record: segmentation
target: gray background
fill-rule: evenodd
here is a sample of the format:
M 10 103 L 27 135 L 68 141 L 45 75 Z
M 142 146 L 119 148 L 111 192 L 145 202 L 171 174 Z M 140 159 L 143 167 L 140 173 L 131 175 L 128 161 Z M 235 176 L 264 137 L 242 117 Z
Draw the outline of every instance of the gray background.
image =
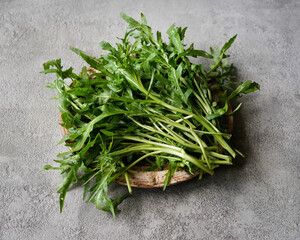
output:
M 300 97 L 299 83 L 300 1 L 97 1 L 33 1 L 10 1 L 0 0 L 0 131 L 0 239 L 300 239 L 299 217 L 300 213 L 299 175 L 300 137 L 299 129 Z M 207 49 L 210 45 L 220 46 L 237 32 L 238 38 L 230 50 L 231 60 L 237 67 L 239 80 L 252 79 L 261 84 L 261 90 L 242 99 L 244 105 L 235 118 L 235 145 L 249 156 L 238 161 L 236 166 L 219 168 L 213 177 L 207 176 L 201 181 L 195 180 L 169 188 L 164 192 L 160 189 L 134 189 L 134 196 L 119 207 L 123 210 L 115 222 L 109 213 L 98 211 L 95 206 L 82 202 L 82 188 L 78 187 L 68 193 L 63 213 L 59 214 L 58 197 L 54 187 L 60 180 L 60 173 L 51 171 L 41 172 L 42 165 L 51 164 L 57 153 L 66 150 L 63 145 L 56 146 L 61 137 L 58 122 L 57 102 L 49 99 L 56 93 L 45 87 L 46 82 L 53 80 L 54 76 L 39 74 L 45 61 L 60 57 L 65 67 L 74 66 L 77 72 L 83 64 L 82 60 L 67 48 L 71 45 L 97 57 L 101 52 L 99 42 L 103 40 L 115 42 L 117 36 L 122 37 L 126 26 L 119 16 L 121 11 L 138 19 L 140 11 L 144 13 L 153 29 L 165 32 L 172 23 L 188 27 L 186 43 L 194 42 L 196 47 Z M 115 183 L 112 188 L 115 192 L 127 190 Z

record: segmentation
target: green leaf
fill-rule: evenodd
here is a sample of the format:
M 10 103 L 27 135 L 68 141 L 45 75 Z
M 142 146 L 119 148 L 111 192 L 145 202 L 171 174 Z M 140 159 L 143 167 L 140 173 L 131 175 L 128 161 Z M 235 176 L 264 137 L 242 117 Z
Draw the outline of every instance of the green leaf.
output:
M 42 169 L 43 170 L 62 170 L 62 168 L 60 167 L 53 167 L 49 165 L 44 165 Z
M 174 51 L 175 49 L 176 53 L 180 53 L 179 54 L 183 52 L 184 51 L 182 42 L 181 41 L 180 36 L 178 32 L 178 28 L 176 28 L 174 24 L 168 29 L 168 31 L 167 32 L 169 36 L 169 38 L 171 42 L 174 47 Z
M 242 93 L 246 94 L 252 92 L 253 92 L 260 89 L 260 88 L 259 84 L 255 82 L 251 82 L 251 80 L 248 80 L 244 82 L 233 91 L 227 99 L 228 100 L 235 98 L 235 97 L 239 97 Z
M 51 67 L 56 67 L 57 70 L 61 70 L 62 66 L 61 68 L 61 59 L 57 59 L 55 60 L 51 60 L 43 64 L 44 70 L 45 71 L 50 70 L 54 70 L 49 68 Z
M 156 33 L 157 37 L 157 42 L 160 44 L 158 45 L 162 45 L 163 41 L 162 42 L 162 37 L 161 32 L 157 31 L 157 35 Z
M 115 53 L 117 52 L 115 48 L 114 48 L 108 43 L 104 41 L 102 41 L 101 40 L 100 45 L 104 51 L 105 50 L 110 51 L 110 52 Z
M 206 119 L 211 120 L 219 117 L 225 114 L 228 110 L 228 103 L 226 100 L 225 105 L 223 108 L 218 108 L 220 109 L 215 110 L 213 114 L 210 114 L 206 116 Z
M 104 112 L 100 115 L 95 118 L 86 125 L 83 127 L 83 131 L 82 136 L 75 146 L 71 151 L 71 152 L 75 152 L 81 149 L 87 139 L 90 135 L 91 131 L 92 131 L 95 124 L 105 118 L 118 114 L 123 114 L 128 112 L 129 111 L 118 110 L 114 110 L 114 111 L 107 113 L 108 112 Z
M 228 116 L 232 116 L 233 114 L 239 110 L 242 105 L 242 103 L 241 103 L 230 113 L 225 115 Z
M 195 57 L 195 58 L 199 56 L 203 57 L 204 58 L 212 58 L 214 57 L 210 54 L 203 50 L 196 50 L 195 51 L 194 46 L 192 43 L 189 48 L 183 52 L 179 54 L 178 55 L 176 59 L 178 59 L 184 56 L 188 56 Z
M 221 53 L 225 53 L 230 47 L 235 40 L 237 36 L 237 34 L 235 35 L 231 38 L 227 41 L 229 42 L 226 42 L 223 46 L 221 50 Z
M 123 13 L 120 13 L 120 15 L 122 18 L 124 20 L 128 23 L 130 28 L 139 27 L 140 25 L 141 24 L 137 22 L 137 21 Z
M 101 129 L 100 131 L 107 136 L 109 136 L 110 137 L 115 135 L 116 134 L 110 131 L 104 130 L 106 129 Z
M 70 47 L 71 50 L 82 57 L 91 67 L 101 71 L 102 69 L 103 71 L 103 68 L 100 63 L 96 58 L 90 57 L 87 55 L 82 51 L 76 48 L 72 47 Z
M 188 99 L 192 93 L 194 91 L 190 88 L 188 88 L 184 94 L 184 95 L 183 99 L 185 103 L 188 103 Z
M 211 68 L 207 73 L 207 74 L 211 74 L 209 73 L 216 71 L 217 68 L 221 65 L 223 57 L 224 58 L 228 58 L 229 56 L 230 55 L 225 55 L 225 53 L 230 47 L 235 40 L 237 36 L 237 34 L 230 39 L 229 40 L 229 41 L 224 44 L 222 48 L 219 52 L 219 56 L 218 57 L 212 48 L 210 48 L 211 52 L 212 57 L 213 55 L 214 60 L 214 64 L 213 64 L 209 67 Z
M 171 179 L 173 176 L 176 170 L 177 166 L 175 162 L 171 160 L 169 161 L 170 165 L 170 166 L 167 173 L 166 172 L 163 188 L 164 191 L 169 183 L 170 183 Z
M 169 78 L 173 83 L 176 87 L 179 92 L 180 95 L 183 96 L 183 94 L 182 90 L 180 86 L 179 79 L 181 75 L 181 68 L 178 68 L 176 71 L 174 68 L 170 68 L 168 71 L 168 76 Z
M 60 207 L 60 212 L 62 212 L 66 195 L 67 192 L 71 184 L 75 181 L 76 181 L 76 174 L 78 170 L 79 165 L 76 165 L 72 167 L 64 178 L 64 179 L 61 184 L 62 185 L 60 189 L 56 192 L 59 193 L 60 193 L 59 199 Z
M 143 13 L 141 13 L 141 23 L 145 25 L 147 25 L 147 21 Z
M 58 71 L 55 69 L 49 69 L 39 72 L 42 73 L 47 74 L 50 73 L 55 73 Z
M 190 50 L 192 51 L 188 52 L 187 56 L 197 57 L 200 56 L 206 58 L 212 58 L 212 56 L 210 54 L 203 50 Z
M 102 210 L 107 211 L 111 211 L 111 207 L 112 209 L 113 207 L 114 211 L 119 211 L 117 207 L 124 201 L 122 200 L 124 200 L 130 196 L 131 195 L 127 192 L 128 193 L 125 193 L 118 197 L 112 201 L 112 205 L 107 206 L 107 205 L 102 208 Z
M 54 84 L 48 82 L 46 85 L 47 88 L 54 89 L 56 88 Z

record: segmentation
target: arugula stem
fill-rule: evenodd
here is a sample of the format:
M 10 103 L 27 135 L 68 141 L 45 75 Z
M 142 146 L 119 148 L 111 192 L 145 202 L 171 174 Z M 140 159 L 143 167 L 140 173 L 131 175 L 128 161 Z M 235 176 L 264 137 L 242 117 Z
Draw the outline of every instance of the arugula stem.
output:
M 212 175 L 213 175 L 213 171 L 205 166 L 204 164 L 199 161 L 194 157 L 186 153 L 183 149 L 165 148 L 159 147 L 155 147 L 151 145 L 147 144 L 142 144 L 138 145 L 136 143 L 134 147 L 130 147 L 117 151 L 110 153 L 110 156 L 123 155 L 126 153 L 134 152 L 138 152 L 142 150 L 145 151 L 159 151 L 173 155 L 178 156 L 194 164 L 205 171 L 206 172 Z
M 198 90 L 198 91 L 200 94 L 202 98 L 205 103 L 204 106 L 206 106 L 207 110 L 207 114 L 212 114 L 212 110 L 208 101 L 207 102 L 207 98 L 205 97 L 203 92 L 196 80 L 194 77 L 194 82 Z
M 155 97 L 151 94 L 148 95 L 148 96 L 159 104 L 167 108 L 176 112 L 179 112 L 188 115 L 193 115 L 193 117 L 209 131 L 214 132 L 219 132 L 219 130 L 212 125 L 207 119 L 202 116 L 194 115 L 194 114 L 190 112 L 173 106 L 166 103 L 159 99 Z M 220 135 L 214 135 L 214 137 L 221 145 L 224 149 L 226 149 L 234 158 L 236 155 L 236 153 L 234 151 L 226 142 Z M 143 92 L 147 94 L 146 90 L 142 87 Z
M 127 170 L 124 174 L 126 182 L 126 184 L 128 188 L 128 192 L 131 194 L 132 194 L 132 190 L 128 174 Z M 124 167 L 125 167 L 125 166 L 123 162 L 124 161 L 120 161 L 121 166 Z
M 122 175 L 122 174 L 126 172 L 137 164 L 144 159 L 150 156 L 159 154 L 160 153 L 162 152 L 160 151 L 154 151 L 144 155 L 133 162 L 126 167 L 125 168 L 125 169 L 118 173 L 113 176 L 110 182 L 111 182 Z

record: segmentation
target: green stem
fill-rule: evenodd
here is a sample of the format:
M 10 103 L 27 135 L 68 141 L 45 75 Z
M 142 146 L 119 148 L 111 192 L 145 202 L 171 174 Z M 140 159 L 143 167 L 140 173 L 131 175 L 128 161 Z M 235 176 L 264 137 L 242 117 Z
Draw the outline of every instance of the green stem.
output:
M 211 132 L 220 132 L 215 126 L 204 117 L 201 115 L 196 115 L 190 112 L 176 107 L 168 104 L 156 97 L 155 97 L 146 90 L 143 85 L 141 79 L 137 76 L 135 74 L 135 79 L 131 79 L 128 75 L 129 74 L 125 74 L 127 79 L 130 81 L 135 83 L 140 90 L 141 91 L 146 95 L 155 101 L 159 104 L 173 111 L 182 113 L 186 115 L 193 115 L 195 119 L 196 120 L 206 129 Z M 225 149 L 235 158 L 236 154 L 234 151 L 220 135 L 214 135 L 214 138 L 219 142 L 221 146 Z
M 147 103 L 155 103 L 155 101 L 153 100 L 149 100 L 145 99 L 147 100 L 141 99 L 133 99 L 121 97 L 103 96 L 99 95 L 95 95 L 95 97 L 100 98 L 110 99 L 118 101 L 128 102 L 132 102 Z
M 127 172 L 127 171 L 138 163 L 142 160 L 152 155 L 155 155 L 161 153 L 161 151 L 155 151 L 144 155 L 129 165 L 122 171 L 116 174 L 112 177 L 110 182 L 121 176 L 123 173 Z
M 161 152 L 177 156 L 190 162 L 197 166 L 206 172 L 212 175 L 213 175 L 214 172 L 203 164 L 203 163 L 199 161 L 194 157 L 186 153 L 183 149 L 177 150 L 170 148 L 155 147 L 148 144 L 140 144 L 139 146 L 135 145 L 135 147 L 131 147 L 110 153 L 111 156 L 122 155 L 126 153 L 132 152 L 149 151 L 161 151 Z
M 203 153 L 201 149 L 198 145 L 194 144 L 186 139 L 182 137 L 173 131 L 174 130 L 169 129 L 165 126 L 159 122 L 159 123 L 169 134 L 166 133 L 162 131 L 160 131 L 149 126 L 142 125 L 142 124 L 131 118 L 129 119 L 131 119 L 138 125 L 141 127 L 146 129 L 147 130 L 157 133 L 173 140 L 189 148 L 201 150 L 201 153 Z M 152 136 L 140 133 L 137 134 L 139 135 L 151 138 L 154 140 L 159 141 L 163 141 L 163 140 L 156 138 Z M 205 149 L 218 149 L 214 146 L 210 147 L 205 147 Z M 186 132 L 184 132 L 184 134 L 189 134 Z M 193 140 L 195 140 L 196 141 L 194 137 Z M 189 130 L 188 128 L 185 129 Z
M 207 98 L 205 97 L 203 92 L 196 80 L 194 77 L 194 82 L 198 90 L 198 91 L 200 94 L 204 102 L 205 102 L 205 106 L 206 106 L 208 110 L 207 113 L 210 114 L 212 113 L 212 110 L 208 101 L 207 102 Z
M 124 173 L 125 178 L 129 193 L 132 194 L 132 190 L 130 182 L 129 177 L 127 172 Z M 125 167 L 124 163 L 122 161 L 120 162 L 122 167 Z

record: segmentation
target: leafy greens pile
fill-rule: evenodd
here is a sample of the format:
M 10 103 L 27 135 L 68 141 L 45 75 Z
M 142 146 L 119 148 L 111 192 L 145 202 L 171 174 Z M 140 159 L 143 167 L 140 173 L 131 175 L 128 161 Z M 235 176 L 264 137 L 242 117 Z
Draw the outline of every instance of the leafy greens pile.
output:
M 259 89 L 259 84 L 250 81 L 238 82 L 232 81 L 234 67 L 228 63 L 227 51 L 237 36 L 232 37 L 219 51 L 210 47 L 210 52 L 194 49 L 193 44 L 187 47 L 183 44 L 186 29 L 172 25 L 167 32 L 170 43 L 163 42 L 160 31 L 154 36 L 143 14 L 141 14 L 141 23 L 122 13 L 121 16 L 129 25 L 124 37 L 115 47 L 104 41 L 100 43 L 102 49 L 110 52 L 97 58 L 91 57 L 80 50 L 71 47 L 71 50 L 81 56 L 88 64 L 90 68 L 83 67 L 79 75 L 75 74 L 72 68 L 63 71 L 60 58 L 44 63 L 44 73 L 55 73 L 57 77 L 53 82 L 46 85 L 58 92 L 59 108 L 63 122 L 61 125 L 69 131 L 60 142 L 70 147 L 70 151 L 58 154 L 58 168 L 47 165 L 43 168 L 61 170 L 63 181 L 59 184 L 60 210 L 62 210 L 67 191 L 73 183 L 80 182 L 84 184 L 84 199 L 88 196 L 87 202 L 92 202 L 100 209 L 113 212 L 114 217 L 118 206 L 128 195 L 127 193 L 113 200 L 108 195 L 108 185 L 121 176 L 125 176 L 129 193 L 132 192 L 127 170 L 139 164 L 147 166 L 146 171 L 153 170 L 168 169 L 164 183 L 164 188 L 167 186 L 174 172 L 183 169 L 192 174 L 199 174 L 199 180 L 204 173 L 213 174 L 213 169 L 221 165 L 230 165 L 238 151 L 230 146 L 228 140 L 231 136 L 228 132 L 225 119 L 239 109 L 241 104 L 231 113 L 227 113 L 230 100 Z M 201 57 L 211 62 L 207 70 L 200 64 L 192 64 L 188 57 Z M 67 79 L 71 79 L 71 85 L 67 85 Z

